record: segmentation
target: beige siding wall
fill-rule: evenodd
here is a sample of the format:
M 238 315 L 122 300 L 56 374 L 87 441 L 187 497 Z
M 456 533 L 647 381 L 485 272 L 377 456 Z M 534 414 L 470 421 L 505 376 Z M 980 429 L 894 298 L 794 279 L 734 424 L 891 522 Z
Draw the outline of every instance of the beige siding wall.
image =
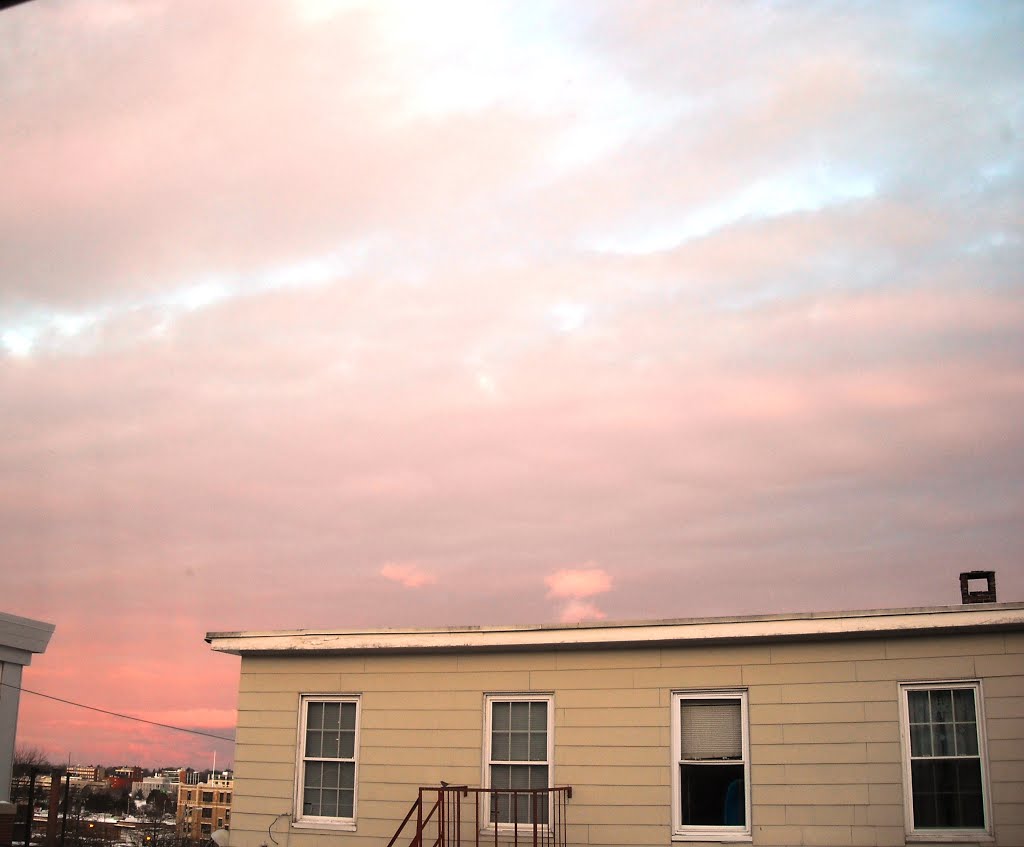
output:
M 672 690 L 744 687 L 749 693 L 753 843 L 765 845 L 897 845 L 905 843 L 898 699 L 898 683 L 927 680 L 982 679 L 996 844 L 1024 845 L 1024 633 L 789 644 L 503 654 L 337 657 L 247 658 L 242 662 L 231 847 L 258 847 L 268 841 L 268 826 L 281 847 L 384 847 L 423 784 L 481 782 L 484 694 L 534 691 L 554 694 L 555 783 L 575 787 L 568 814 L 570 845 L 667 845 L 671 843 L 670 710 Z M 357 833 L 303 830 L 292 826 L 298 703 L 300 694 L 361 694 Z

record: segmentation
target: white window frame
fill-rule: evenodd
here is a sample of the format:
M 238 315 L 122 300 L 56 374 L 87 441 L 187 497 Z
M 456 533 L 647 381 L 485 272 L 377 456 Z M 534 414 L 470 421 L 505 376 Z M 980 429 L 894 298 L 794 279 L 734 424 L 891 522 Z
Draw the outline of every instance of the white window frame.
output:
M 515 692 L 486 694 L 484 700 L 484 711 L 482 775 L 481 785 L 485 788 L 491 789 L 491 764 L 514 764 L 537 765 L 546 764 L 548 771 L 548 789 L 555 787 L 554 769 L 554 693 Z M 506 702 L 543 702 L 547 703 L 546 754 L 546 762 L 531 761 L 527 762 L 492 762 L 491 756 L 493 704 Z M 493 832 L 496 826 L 499 832 L 513 830 L 516 825 L 511 822 L 500 822 L 496 824 L 490 821 L 490 795 L 486 795 L 488 802 L 480 805 L 483 819 L 480 823 L 481 831 Z M 551 795 L 548 795 L 548 821 L 552 820 Z M 537 831 L 547 831 L 548 824 L 540 824 Z M 519 823 L 519 830 L 534 825 Z
M 293 798 L 295 813 L 293 819 L 293 826 L 300 828 L 356 831 L 356 823 L 358 816 L 359 770 L 362 708 L 360 694 L 302 694 L 299 698 L 298 731 L 296 750 L 295 780 Z M 302 814 L 304 791 L 306 727 L 309 704 L 324 702 L 354 703 L 356 707 L 355 734 L 352 761 L 354 765 L 353 784 L 353 808 L 351 817 L 333 817 L 306 815 Z M 351 761 L 348 759 L 338 759 L 337 761 Z
M 981 680 L 938 680 L 899 684 L 900 728 L 903 778 L 904 815 L 906 838 L 908 842 L 952 843 L 959 842 L 985 842 L 993 840 L 990 781 L 983 689 Z M 935 828 L 916 828 L 913 811 L 909 702 L 909 693 L 913 691 L 929 691 L 937 689 L 970 690 L 974 692 L 977 738 L 981 775 L 982 803 L 984 822 L 984 828 L 939 829 Z
M 672 690 L 671 705 L 671 779 L 672 801 L 672 841 L 752 842 L 748 693 L 746 689 L 731 689 L 697 690 Z M 681 759 L 681 704 L 687 700 L 706 700 L 711 699 L 731 700 L 740 702 L 741 741 L 744 782 L 745 826 L 703 826 L 683 825 L 682 820 L 680 771 Z

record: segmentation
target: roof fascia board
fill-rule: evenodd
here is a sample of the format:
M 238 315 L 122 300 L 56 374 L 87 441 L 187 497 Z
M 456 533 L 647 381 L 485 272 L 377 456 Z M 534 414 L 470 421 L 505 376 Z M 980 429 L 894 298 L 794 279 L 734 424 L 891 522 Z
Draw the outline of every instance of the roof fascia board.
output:
M 423 629 L 413 630 L 245 632 L 208 633 L 206 638 L 214 650 L 238 655 L 316 653 L 479 651 L 516 651 L 558 649 L 605 649 L 640 646 L 798 640 L 823 640 L 860 637 L 1024 629 L 1024 604 L 986 604 L 984 608 L 965 606 L 865 612 L 708 619 L 620 624 L 597 624 L 537 627 Z

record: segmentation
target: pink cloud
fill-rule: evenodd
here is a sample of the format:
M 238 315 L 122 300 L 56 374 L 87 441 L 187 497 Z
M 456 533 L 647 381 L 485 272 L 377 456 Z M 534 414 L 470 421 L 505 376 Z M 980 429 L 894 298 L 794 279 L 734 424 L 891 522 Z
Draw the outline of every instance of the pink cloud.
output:
M 407 588 L 416 588 L 435 583 L 437 579 L 436 575 L 429 573 L 416 563 L 388 563 L 380 568 L 380 575 L 386 579 L 400 584 Z
M 586 568 L 582 569 L 562 569 L 544 578 L 549 590 L 548 596 L 552 598 L 580 598 L 589 597 L 609 591 L 612 585 L 612 580 L 609 574 L 599 568 Z
M 560 620 L 567 623 L 580 621 L 590 619 L 602 619 L 606 618 L 606 614 L 595 605 L 589 602 L 577 600 L 572 600 L 564 607 L 560 616 Z

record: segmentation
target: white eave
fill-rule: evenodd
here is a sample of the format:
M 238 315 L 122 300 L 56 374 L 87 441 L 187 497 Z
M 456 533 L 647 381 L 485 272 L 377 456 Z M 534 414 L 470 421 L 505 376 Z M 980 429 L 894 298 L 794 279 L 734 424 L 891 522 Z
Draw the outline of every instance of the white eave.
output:
M 280 655 L 306 653 L 339 654 L 368 652 L 524 651 L 534 650 L 631 647 L 761 641 L 818 640 L 994 631 L 1024 630 L 1024 603 L 996 603 L 943 607 L 609 623 L 605 622 L 555 625 L 356 630 L 319 630 L 210 632 L 205 637 L 214 650 L 237 655 L 263 654 Z
M 55 628 L 53 624 L 0 612 L 0 660 L 7 661 L 22 665 L 30 664 L 32 655 L 44 653 Z

